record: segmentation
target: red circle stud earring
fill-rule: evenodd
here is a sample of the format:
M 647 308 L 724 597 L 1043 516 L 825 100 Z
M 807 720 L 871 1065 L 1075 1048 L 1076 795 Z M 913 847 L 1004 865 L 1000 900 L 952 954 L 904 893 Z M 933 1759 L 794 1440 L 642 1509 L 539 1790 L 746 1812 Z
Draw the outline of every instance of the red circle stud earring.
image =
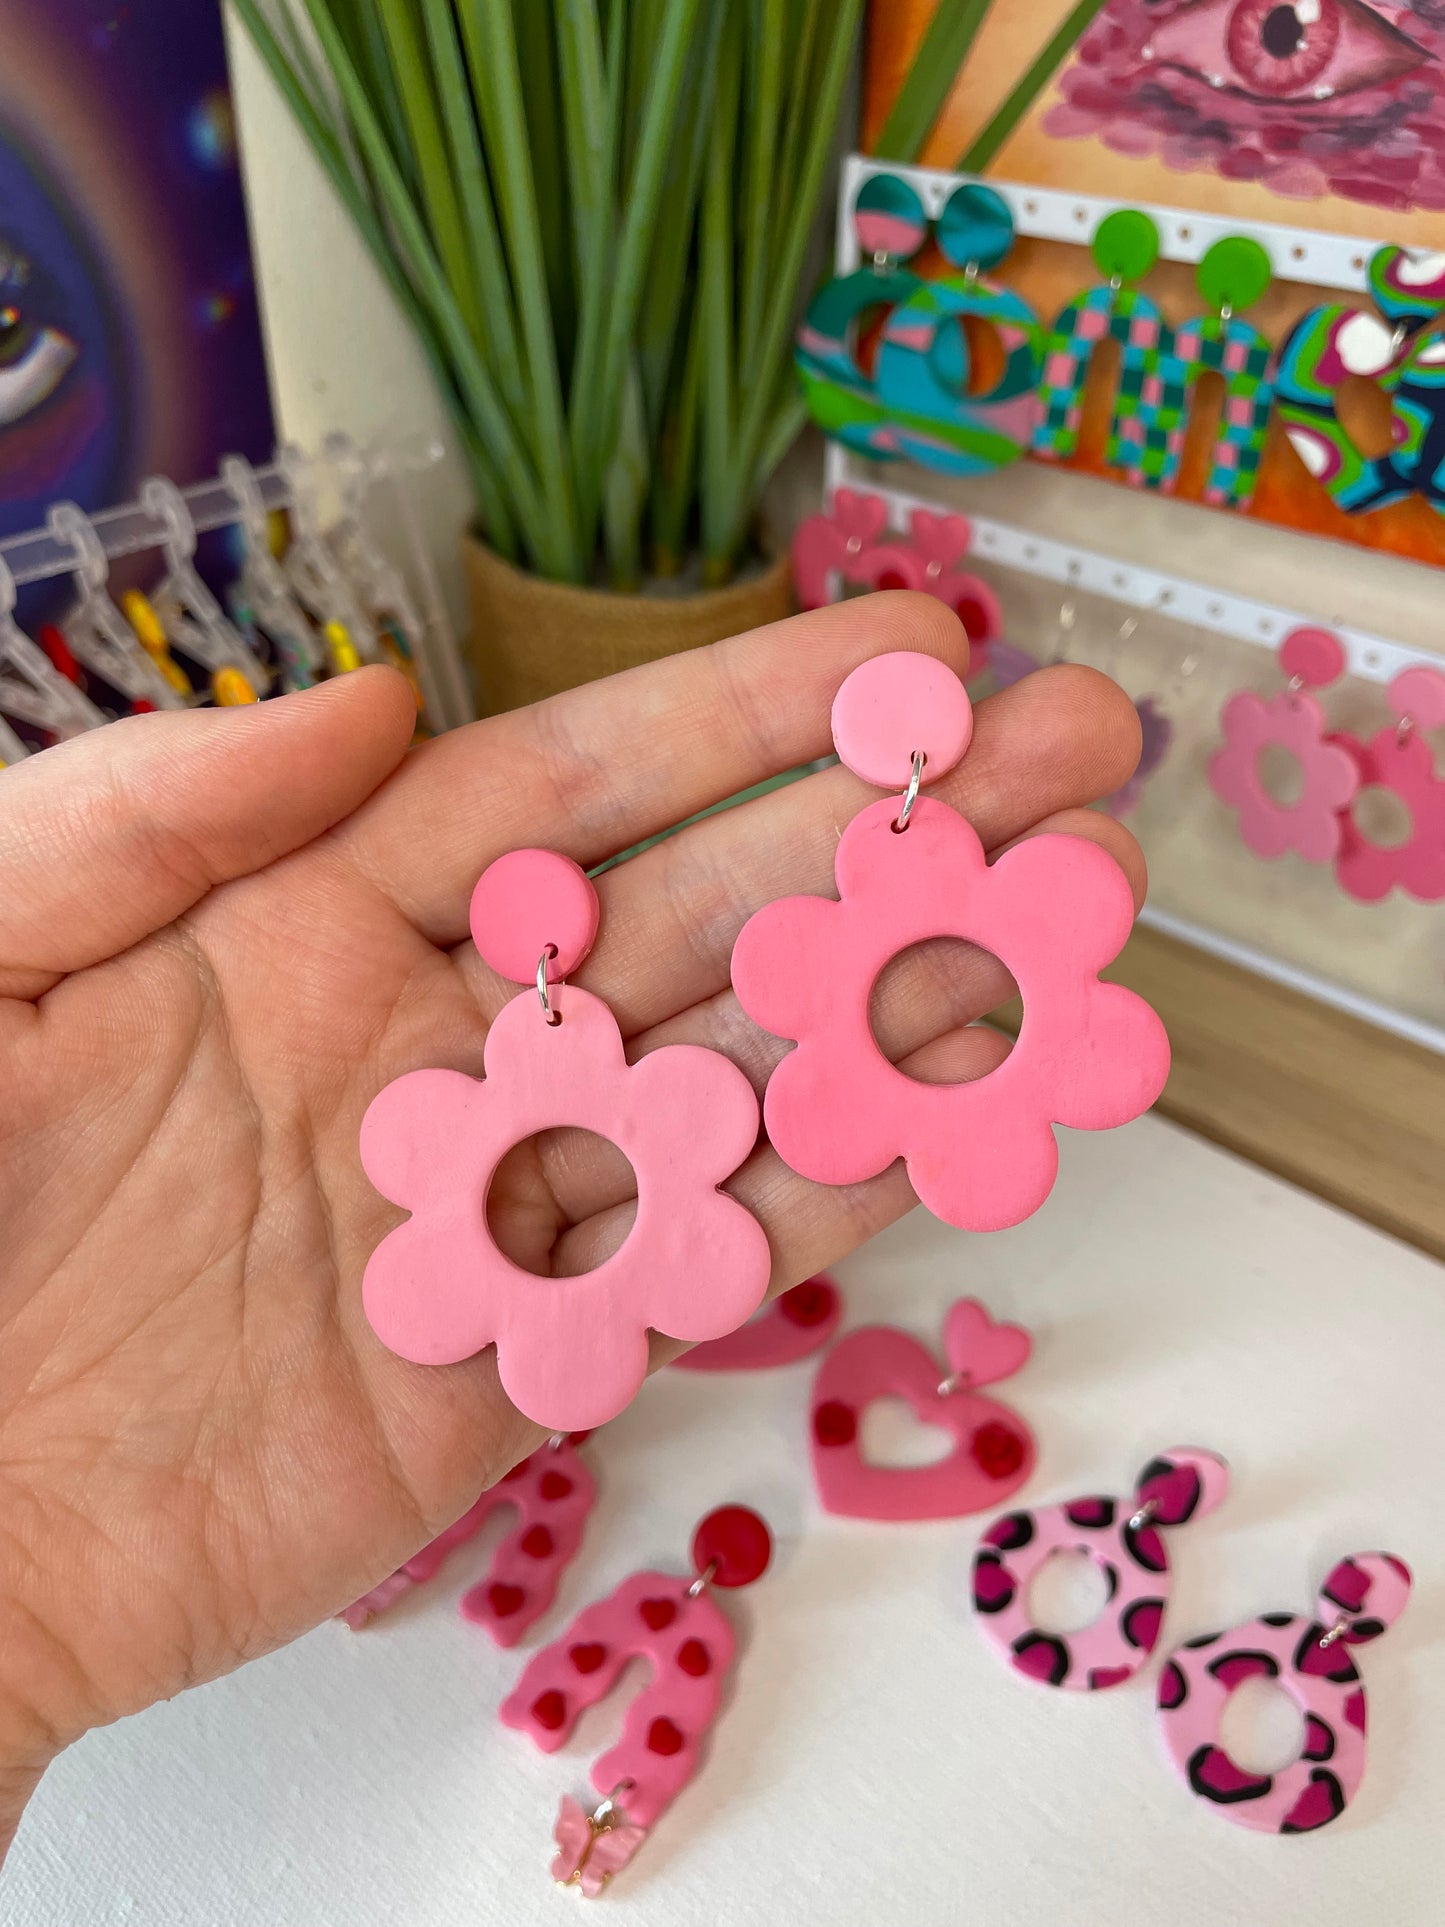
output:
M 789 1167 L 815 1181 L 843 1185 L 877 1176 L 901 1155 L 918 1198 L 947 1223 L 975 1231 L 1017 1224 L 1044 1203 L 1057 1171 L 1053 1124 L 1096 1130 L 1124 1123 L 1147 1109 L 1163 1088 L 1169 1061 L 1167 1037 L 1154 1011 L 1130 990 L 1097 980 L 1122 947 L 1134 920 L 1131 890 L 1116 863 L 1093 842 L 1056 833 L 1034 836 L 989 864 L 977 833 L 953 808 L 919 792 L 955 768 L 972 740 L 972 710 L 961 681 L 943 664 L 919 653 L 901 652 L 869 660 L 843 682 L 832 709 L 833 736 L 841 761 L 868 783 L 903 794 L 864 808 L 843 831 L 834 862 L 839 901 L 800 896 L 768 904 L 743 926 L 732 956 L 732 980 L 743 1009 L 765 1029 L 798 1045 L 777 1067 L 766 1090 L 764 1112 L 769 1138 Z M 870 1030 L 869 1003 L 874 983 L 892 957 L 918 943 L 943 936 L 971 941 L 999 956 L 1018 984 L 1026 1010 L 1018 1039 L 1004 1064 L 973 1083 L 934 1087 L 912 1080 L 885 1059 Z

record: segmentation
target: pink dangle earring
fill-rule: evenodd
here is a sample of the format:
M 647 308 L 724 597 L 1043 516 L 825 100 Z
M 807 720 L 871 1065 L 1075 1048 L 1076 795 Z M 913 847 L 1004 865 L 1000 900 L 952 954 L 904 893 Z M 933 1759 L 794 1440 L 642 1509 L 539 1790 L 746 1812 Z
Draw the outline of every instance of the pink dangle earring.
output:
M 536 987 L 504 1006 L 486 1034 L 482 1080 L 449 1069 L 423 1069 L 396 1079 L 371 1103 L 361 1130 L 361 1162 L 378 1192 L 413 1215 L 379 1244 L 366 1267 L 362 1293 L 367 1317 L 382 1341 L 402 1357 L 427 1365 L 460 1362 L 495 1342 L 501 1386 L 520 1412 L 551 1431 L 589 1430 L 615 1416 L 635 1395 L 647 1373 L 649 1328 L 690 1343 L 720 1337 L 746 1321 L 765 1295 L 772 1264 L 766 1234 L 746 1209 L 718 1188 L 749 1156 L 757 1137 L 758 1106 L 747 1078 L 727 1057 L 696 1045 L 666 1045 L 629 1066 L 615 1017 L 599 998 L 563 983 L 593 947 L 600 911 L 594 885 L 570 858 L 544 850 L 518 850 L 495 861 L 482 876 L 471 902 L 471 929 L 481 957 L 502 977 Z M 588 1129 L 620 1146 L 638 1177 L 637 1218 L 619 1250 L 582 1276 L 539 1280 L 501 1253 L 488 1228 L 485 1198 L 501 1160 L 515 1144 L 559 1125 Z
M 1240 837 L 1256 856 L 1272 860 L 1292 851 L 1308 861 L 1328 864 L 1339 854 L 1342 837 L 1342 817 L 1360 785 L 1359 769 L 1350 750 L 1331 738 L 1322 706 L 1305 690 L 1317 690 L 1338 679 L 1345 666 L 1345 653 L 1337 637 L 1322 628 L 1298 628 L 1285 638 L 1278 653 L 1289 682 L 1286 689 L 1267 701 L 1253 691 L 1239 691 L 1228 699 L 1220 714 L 1225 743 L 1208 764 L 1208 784 L 1217 798 L 1237 811 Z M 1289 752 L 1299 765 L 1302 786 L 1297 801 L 1286 806 L 1271 795 L 1261 778 L 1260 756 L 1273 746 Z
M 655 1823 L 699 1768 L 704 1740 L 717 1717 L 737 1644 L 731 1622 L 711 1596 L 712 1589 L 740 1589 L 761 1577 L 771 1559 L 771 1536 L 765 1522 L 750 1509 L 732 1504 L 710 1513 L 698 1526 L 692 1545 L 693 1574 L 684 1577 L 653 1571 L 636 1572 L 608 1597 L 584 1609 L 558 1639 L 534 1655 L 499 1711 L 504 1724 L 526 1734 L 548 1754 L 563 1746 L 582 1712 L 604 1700 L 633 1659 L 646 1660 L 651 1676 L 628 1707 L 621 1741 L 594 1762 L 590 1779 L 602 1802 L 589 1812 L 572 1795 L 563 1796 L 555 1829 L 554 1879 L 593 1898 L 630 1859 Z
M 1365 1768 L 1367 1707 L 1365 1690 L 1350 1649 L 1379 1637 L 1403 1611 L 1413 1582 L 1408 1566 L 1391 1554 L 1371 1553 L 1345 1558 L 1329 1572 L 1311 1617 L 1273 1611 L 1229 1631 L 1187 1640 L 1163 1665 L 1158 1692 L 1160 1728 L 1167 1753 L 1192 1792 L 1232 1823 L 1269 1833 L 1294 1834 L 1316 1831 L 1338 1817 L 1358 1790 Z M 1254 1774 L 1239 1768 L 1219 1741 L 1221 1715 L 1232 1693 L 1254 1677 L 1277 1682 L 1293 1697 L 1304 1719 L 1304 1745 L 1299 1756 L 1276 1774 Z
M 1445 777 L 1438 773 L 1432 751 L 1422 732 L 1445 724 L 1445 674 L 1421 663 L 1402 671 L 1390 682 L 1388 695 L 1397 723 L 1380 731 L 1367 743 L 1342 732 L 1333 739 L 1354 757 L 1362 787 L 1382 787 L 1394 792 L 1409 813 L 1411 834 L 1397 848 L 1379 844 L 1364 836 L 1351 806 L 1345 811 L 1335 873 L 1342 889 L 1360 902 L 1379 902 L 1396 886 L 1422 903 L 1445 900 Z
M 974 1231 L 1020 1223 L 1044 1202 L 1057 1172 L 1053 1124 L 1101 1130 L 1132 1120 L 1157 1099 L 1168 1072 L 1168 1043 L 1158 1016 L 1130 990 L 1097 979 L 1122 948 L 1133 922 L 1132 892 L 1118 865 L 1094 843 L 1058 833 L 1029 838 L 989 864 L 977 833 L 953 808 L 919 792 L 957 766 L 972 739 L 972 710 L 963 684 L 945 664 L 916 652 L 899 652 L 866 661 L 845 680 L 832 707 L 833 738 L 841 761 L 864 781 L 896 794 L 865 807 L 843 830 L 834 861 L 839 901 L 803 896 L 769 903 L 743 926 L 732 956 L 732 982 L 744 1011 L 766 1030 L 797 1043 L 770 1077 L 763 1106 L 769 1138 L 785 1162 L 805 1178 L 841 1186 L 877 1176 L 902 1155 L 918 1199 L 945 1222 Z M 941 1087 L 914 1081 L 887 1060 L 871 1033 L 868 1005 L 873 985 L 892 956 L 940 936 L 965 939 L 997 954 L 1017 982 L 1026 1008 L 1019 1038 L 1002 1066 L 974 1082 Z
M 891 1327 L 865 1327 L 850 1331 L 826 1356 L 815 1380 L 810 1411 L 811 1454 L 814 1477 L 823 1508 L 833 1515 L 891 1521 L 910 1521 L 960 1516 L 989 1508 L 1019 1488 L 1033 1472 L 1037 1449 L 1030 1429 L 1009 1407 L 979 1395 L 982 1387 L 1012 1376 L 1026 1363 L 1031 1351 L 1031 1336 L 1019 1326 L 994 1322 L 979 1301 L 969 1299 L 951 1305 L 944 1322 L 945 1367 L 911 1335 Z M 858 1433 L 863 1410 L 874 1400 L 891 1396 L 903 1398 L 921 1422 L 943 1428 L 955 1436 L 955 1448 L 940 1461 L 917 1467 L 880 1466 L 864 1460 Z
M 824 1348 L 831 1341 L 843 1314 L 843 1294 L 832 1280 L 820 1274 L 785 1292 L 742 1327 L 727 1336 L 696 1347 L 675 1359 L 673 1368 L 710 1373 L 772 1369 L 796 1363 Z
M 1227 1492 L 1228 1470 L 1221 1458 L 1200 1448 L 1175 1448 L 1154 1459 L 1140 1474 L 1131 1500 L 1093 1494 L 1052 1507 L 1008 1513 L 986 1530 L 973 1564 L 972 1597 L 981 1636 L 1021 1675 L 1050 1686 L 1089 1690 L 1107 1689 L 1129 1680 L 1146 1663 L 1158 1642 L 1171 1586 L 1169 1559 L 1163 1533 L 1215 1508 Z M 1102 1615 L 1081 1630 L 1059 1636 L 1039 1629 L 1029 1615 L 1028 1596 L 1031 1583 L 1053 1555 L 1084 1552 L 1102 1570 L 1108 1597 Z
M 485 1628 L 499 1647 L 510 1648 L 551 1607 L 563 1573 L 577 1554 L 597 1495 L 596 1479 L 577 1448 L 589 1434 L 559 1435 L 513 1468 L 450 1527 L 339 1616 L 357 1632 L 416 1587 L 435 1579 L 455 1549 L 471 1540 L 497 1511 L 512 1508 L 517 1516 L 493 1555 L 486 1577 L 465 1592 L 459 1605 L 462 1617 Z

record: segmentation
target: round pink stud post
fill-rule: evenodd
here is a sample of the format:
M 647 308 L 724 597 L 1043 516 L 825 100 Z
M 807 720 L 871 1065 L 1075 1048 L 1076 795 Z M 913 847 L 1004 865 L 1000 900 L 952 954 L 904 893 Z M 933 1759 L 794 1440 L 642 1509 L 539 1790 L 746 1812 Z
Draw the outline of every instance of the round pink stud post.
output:
M 941 661 L 917 652 L 896 652 L 864 662 L 846 678 L 833 702 L 831 722 L 836 751 L 844 765 L 869 784 L 888 790 L 904 790 L 911 781 L 914 754 L 923 754 L 923 781 L 935 782 L 959 763 L 970 744 L 973 727 L 972 706 L 960 679 Z
M 548 954 L 547 982 L 560 984 L 578 968 L 594 945 L 599 921 L 599 903 L 595 888 L 583 870 L 572 859 L 552 851 L 531 848 L 512 851 L 491 863 L 477 884 L 470 906 L 470 927 L 477 950 L 494 971 L 510 981 L 527 984 L 537 977 L 543 955 Z

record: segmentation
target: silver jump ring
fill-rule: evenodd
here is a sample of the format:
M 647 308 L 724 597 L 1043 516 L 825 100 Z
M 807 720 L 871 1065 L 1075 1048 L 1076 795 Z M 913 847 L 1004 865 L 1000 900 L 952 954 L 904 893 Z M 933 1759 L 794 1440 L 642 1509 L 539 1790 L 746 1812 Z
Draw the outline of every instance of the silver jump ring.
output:
M 1128 1522 L 1129 1530 L 1140 1531 L 1150 1523 L 1159 1510 L 1159 1500 L 1151 1498 L 1136 1510 Z
M 1323 1650 L 1329 1648 L 1349 1630 L 1349 1622 L 1341 1616 L 1329 1630 L 1325 1632 L 1318 1642 L 1319 1648 Z
M 544 948 L 539 961 L 536 978 L 536 987 L 544 1018 L 549 1026 L 555 1026 L 561 1022 L 560 1014 L 554 1011 L 550 1000 L 548 981 L 548 966 L 558 955 L 557 946 L 549 944 Z
M 718 1560 L 710 1560 L 705 1568 L 688 1587 L 686 1596 L 690 1599 L 696 1599 L 705 1591 L 715 1577 L 719 1569 Z
M 926 760 L 925 752 L 917 750 L 912 753 L 912 767 L 909 781 L 894 829 L 900 833 L 906 830 L 920 791 L 924 764 Z
M 972 1383 L 972 1374 L 967 1372 L 952 1372 L 942 1379 L 937 1386 L 937 1397 L 947 1397 Z

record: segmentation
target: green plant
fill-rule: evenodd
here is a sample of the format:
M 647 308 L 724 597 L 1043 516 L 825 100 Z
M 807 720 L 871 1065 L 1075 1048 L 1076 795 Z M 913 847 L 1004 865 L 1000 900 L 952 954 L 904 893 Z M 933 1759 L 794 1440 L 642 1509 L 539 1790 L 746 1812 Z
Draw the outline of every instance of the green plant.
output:
M 592 582 L 600 560 L 613 586 L 632 587 L 647 567 L 670 574 L 696 545 L 709 582 L 723 582 L 746 554 L 761 490 L 804 423 L 789 354 L 808 242 L 823 195 L 864 0 L 234 0 L 235 6 L 421 343 L 471 464 L 483 528 L 499 553 L 559 581 Z M 910 159 L 935 119 L 990 0 L 942 0 L 879 150 Z M 1004 108 L 1017 121 L 1102 0 L 1083 0 Z

